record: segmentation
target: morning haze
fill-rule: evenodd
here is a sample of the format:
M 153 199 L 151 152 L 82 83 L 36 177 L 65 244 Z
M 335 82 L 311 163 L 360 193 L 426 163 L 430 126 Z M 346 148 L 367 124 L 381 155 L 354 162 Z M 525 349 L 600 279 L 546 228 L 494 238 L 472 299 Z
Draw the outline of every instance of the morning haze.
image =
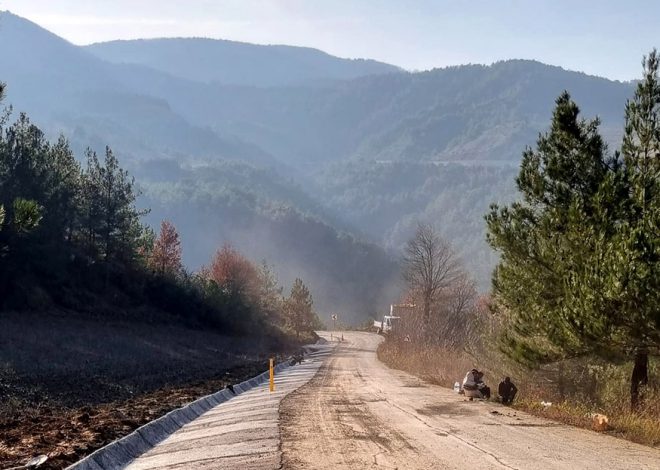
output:
M 660 59 L 653 48 L 659 7 L 655 2 L 483 1 L 164 1 L 0 0 L 0 59 L 0 416 L 0 468 L 367 468 L 660 468 L 660 349 L 660 186 L 657 151 L 660 146 Z
M 119 39 L 174 37 L 205 37 L 263 44 L 284 44 L 317 48 L 340 57 L 376 59 L 411 70 L 426 70 L 436 67 L 474 63 L 488 64 L 503 59 L 532 59 L 612 79 L 629 80 L 636 77 L 639 61 L 632 58 L 630 52 L 640 57 L 655 39 L 654 18 L 658 16 L 660 5 L 652 0 L 635 2 L 636 9 L 615 0 L 595 1 L 544 0 L 531 2 L 521 0 L 456 2 L 423 0 L 403 3 L 394 0 L 376 1 L 324 0 L 315 2 L 280 0 L 264 2 L 252 0 L 213 1 L 195 0 L 185 2 L 148 0 L 138 2 L 127 0 L 108 2 L 28 0 L 3 0 L 0 6 L 34 21 L 74 43 L 80 45 Z

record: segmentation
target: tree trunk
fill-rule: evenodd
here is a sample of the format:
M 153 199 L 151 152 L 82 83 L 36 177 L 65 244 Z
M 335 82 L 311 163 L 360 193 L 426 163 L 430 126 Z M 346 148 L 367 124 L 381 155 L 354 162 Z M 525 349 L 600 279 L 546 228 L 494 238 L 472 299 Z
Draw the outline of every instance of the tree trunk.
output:
M 640 350 L 636 352 L 634 360 L 634 365 L 631 378 L 631 409 L 634 411 L 638 409 L 640 402 L 640 386 L 647 385 L 648 383 L 648 352 L 644 350 Z
M 423 336 L 425 343 L 429 343 L 431 335 L 430 320 L 431 298 L 430 294 L 425 293 L 423 299 Z

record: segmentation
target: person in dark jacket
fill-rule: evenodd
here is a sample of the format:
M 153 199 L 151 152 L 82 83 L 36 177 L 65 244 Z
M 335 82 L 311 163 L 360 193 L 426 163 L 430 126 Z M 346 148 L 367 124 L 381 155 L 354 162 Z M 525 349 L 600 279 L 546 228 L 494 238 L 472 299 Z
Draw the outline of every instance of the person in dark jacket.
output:
M 510 377 L 505 377 L 503 381 L 499 383 L 498 390 L 498 394 L 500 397 L 503 404 L 511 404 L 516 396 L 518 390 L 514 383 L 511 381 Z

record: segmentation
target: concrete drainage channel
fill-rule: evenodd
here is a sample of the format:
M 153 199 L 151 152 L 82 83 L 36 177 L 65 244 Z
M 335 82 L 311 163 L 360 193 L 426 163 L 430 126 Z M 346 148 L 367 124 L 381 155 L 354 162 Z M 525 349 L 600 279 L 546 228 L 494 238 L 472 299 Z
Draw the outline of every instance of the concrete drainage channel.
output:
M 67 470 L 101 470 L 123 468 L 187 424 L 191 422 L 213 408 L 259 385 L 269 381 L 269 370 L 259 375 L 233 386 L 235 394 L 226 388 L 213 394 L 203 397 L 188 404 L 142 426 L 126 436 L 107 445 L 67 468 Z M 290 368 L 292 359 L 290 358 L 274 367 L 275 374 Z M 314 347 L 328 342 L 322 339 L 315 345 L 305 346 L 306 351 L 313 354 L 318 349 Z

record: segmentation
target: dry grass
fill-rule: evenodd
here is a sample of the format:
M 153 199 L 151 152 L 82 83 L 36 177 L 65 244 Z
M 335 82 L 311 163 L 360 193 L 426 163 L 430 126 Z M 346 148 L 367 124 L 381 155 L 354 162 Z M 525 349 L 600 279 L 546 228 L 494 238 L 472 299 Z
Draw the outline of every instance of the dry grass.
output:
M 660 446 L 660 390 L 648 387 L 645 391 L 642 409 L 635 413 L 630 412 L 628 393 L 630 366 L 590 366 L 579 369 L 569 367 L 563 380 L 576 382 L 583 381 L 589 382 L 591 396 L 579 395 L 573 390 L 560 396 L 557 390 L 557 385 L 545 370 L 523 373 L 511 365 L 496 365 L 497 360 L 492 359 L 486 365 L 463 352 L 449 351 L 436 346 L 423 348 L 414 344 L 389 339 L 380 345 L 377 353 L 380 360 L 392 368 L 403 370 L 433 383 L 452 388 L 455 381 L 460 381 L 468 370 L 475 367 L 486 372 L 485 381 L 495 386 L 504 374 L 503 369 L 511 367 L 512 372 L 507 374 L 512 376 L 521 391 L 514 407 L 538 416 L 579 427 L 592 429 L 592 413 L 605 414 L 609 419 L 609 434 L 642 444 L 656 447 Z M 651 383 L 657 383 L 659 365 L 657 361 L 651 363 Z M 541 401 L 552 402 L 552 406 L 542 406 Z M 592 373 L 587 377 L 582 375 L 587 368 Z
M 547 407 L 541 405 L 541 401 L 545 399 L 540 396 L 525 396 L 514 404 L 515 408 L 546 418 L 579 427 L 591 429 L 592 425 L 591 415 L 596 412 L 606 415 L 609 419 L 609 428 L 608 433 L 638 443 L 655 447 L 660 447 L 660 413 L 652 408 L 657 405 L 658 398 L 647 397 L 647 407 L 633 414 L 628 407 L 605 407 L 576 401 L 572 399 L 566 399 Z
M 466 355 L 454 352 L 438 347 L 421 348 L 412 343 L 398 342 L 388 340 L 380 345 L 377 351 L 378 358 L 387 365 L 393 368 L 407 371 L 432 383 L 448 387 L 452 387 L 455 381 L 461 381 L 467 371 L 475 366 L 472 359 Z

